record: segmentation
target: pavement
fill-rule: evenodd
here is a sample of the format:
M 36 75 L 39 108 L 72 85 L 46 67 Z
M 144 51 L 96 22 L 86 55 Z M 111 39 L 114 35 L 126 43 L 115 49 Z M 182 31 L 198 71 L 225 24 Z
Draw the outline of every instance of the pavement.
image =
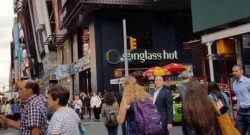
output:
M 108 135 L 106 128 L 107 127 L 105 127 L 103 122 L 98 122 L 86 121 L 82 121 L 82 122 L 85 127 L 88 134 L 89 135 Z M 16 135 L 18 131 L 16 129 L 10 128 L 9 128 L 6 130 L 2 128 L 0 128 L 0 135 Z M 170 135 L 183 135 L 181 130 L 181 126 L 174 126 L 174 128 L 170 131 Z M 121 126 L 119 126 L 118 133 L 118 135 L 122 135 Z

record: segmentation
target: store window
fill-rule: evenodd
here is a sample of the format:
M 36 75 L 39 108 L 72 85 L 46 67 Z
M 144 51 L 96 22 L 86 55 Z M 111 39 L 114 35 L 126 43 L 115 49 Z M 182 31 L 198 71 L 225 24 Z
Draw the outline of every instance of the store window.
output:
M 90 51 L 89 36 L 89 29 L 87 28 L 85 28 L 82 33 L 82 46 L 83 50 L 82 48 L 83 54 L 83 56 L 90 56 Z

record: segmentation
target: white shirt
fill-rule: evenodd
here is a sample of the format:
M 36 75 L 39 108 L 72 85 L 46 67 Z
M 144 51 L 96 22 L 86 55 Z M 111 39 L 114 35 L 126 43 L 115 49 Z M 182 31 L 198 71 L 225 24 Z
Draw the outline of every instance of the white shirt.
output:
M 79 116 L 76 113 L 72 108 L 66 107 L 60 107 L 53 115 L 50 122 L 48 129 L 48 135 L 56 134 L 65 135 L 80 135 L 79 130 L 78 123 L 79 125 L 80 120 Z
M 99 96 L 95 95 L 97 96 L 92 96 L 90 102 L 91 109 L 92 107 L 93 109 L 95 105 L 98 109 L 100 107 L 102 102 Z
M 80 109 L 80 111 L 82 106 L 82 102 L 79 98 L 78 100 L 74 100 L 74 109 Z
M 155 90 L 153 97 L 153 103 L 155 104 L 156 99 L 159 93 L 162 88 L 161 86 L 160 88 Z

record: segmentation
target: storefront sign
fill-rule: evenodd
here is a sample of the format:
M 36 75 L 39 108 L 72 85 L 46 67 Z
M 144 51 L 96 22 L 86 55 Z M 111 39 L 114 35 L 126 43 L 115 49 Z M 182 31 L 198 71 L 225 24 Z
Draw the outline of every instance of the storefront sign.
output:
M 147 60 L 169 60 L 178 59 L 177 52 L 178 51 L 168 52 L 165 50 L 164 50 L 161 52 L 149 52 L 146 50 L 143 51 L 145 52 L 136 53 L 138 52 L 132 53 L 128 53 L 128 60 L 131 61 L 141 61 L 139 62 L 143 63 Z M 124 58 L 124 53 L 123 56 Z
M 75 72 L 79 72 L 83 70 L 85 66 L 89 65 L 90 63 L 90 57 L 89 56 L 85 56 L 79 59 L 79 60 L 75 62 L 75 67 L 74 65 L 75 71 Z
M 147 50 L 142 51 L 144 52 L 128 52 L 128 60 L 129 62 L 136 61 L 140 61 L 138 62 L 143 63 L 147 61 L 151 61 L 168 60 L 178 60 L 178 52 L 176 50 L 172 52 L 168 52 L 165 50 L 160 51 L 156 52 L 150 52 Z M 116 64 L 124 61 L 124 54 L 121 56 L 120 52 L 116 50 L 112 49 L 113 50 L 109 50 L 106 54 L 106 57 L 107 61 L 111 64 Z
M 115 78 L 117 79 L 112 79 L 110 80 L 110 84 L 122 84 L 124 82 L 125 78 Z

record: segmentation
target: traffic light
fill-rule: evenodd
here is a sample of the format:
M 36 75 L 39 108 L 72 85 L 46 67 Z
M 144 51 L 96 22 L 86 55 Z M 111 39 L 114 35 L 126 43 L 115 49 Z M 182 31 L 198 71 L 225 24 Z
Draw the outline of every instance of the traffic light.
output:
M 127 37 L 128 51 L 136 50 L 137 48 L 137 43 L 136 38 L 135 38 L 131 36 L 130 36 L 128 37 Z

